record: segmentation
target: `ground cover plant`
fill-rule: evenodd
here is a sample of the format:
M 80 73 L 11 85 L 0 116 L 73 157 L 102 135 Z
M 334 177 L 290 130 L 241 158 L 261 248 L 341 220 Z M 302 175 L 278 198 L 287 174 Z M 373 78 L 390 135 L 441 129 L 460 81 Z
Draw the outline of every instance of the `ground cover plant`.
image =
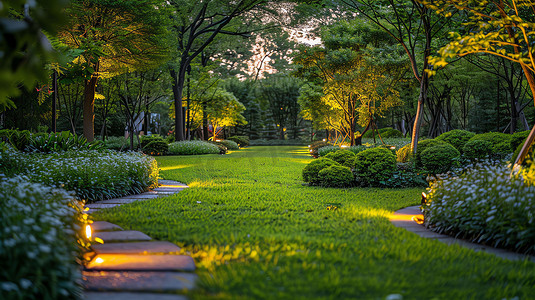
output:
M 95 218 L 116 223 L 127 229 L 141 230 L 156 239 L 174 242 L 195 258 L 200 278 L 197 289 L 187 296 L 191 299 L 384 299 L 390 295 L 392 299 L 437 299 L 529 299 L 535 292 L 535 264 L 524 261 L 507 261 L 488 254 L 475 252 L 456 245 L 446 245 L 435 240 L 423 239 L 391 224 L 388 220 L 388 215 L 399 208 L 420 203 L 421 188 L 401 189 L 356 188 L 342 189 L 302 186 L 301 171 L 312 160 L 306 147 L 251 147 L 223 156 L 176 156 L 158 157 L 164 178 L 186 182 L 190 187 L 177 195 L 125 205 L 94 213 Z
M 104 151 L 93 151 L 89 150 L 79 151 L 68 151 L 48 154 L 36 153 L 21 153 L 11 148 L 0 152 L 0 171 L 10 176 L 17 175 L 26 175 L 30 181 L 50 186 L 58 186 L 70 191 L 74 191 L 78 198 L 90 201 L 118 197 L 130 194 L 140 193 L 157 184 L 158 168 L 156 161 L 152 157 L 136 152 L 122 153 L 110 150 Z
M 0 226 L 0 299 L 77 299 L 81 297 L 82 289 L 79 283 L 81 276 L 76 256 L 85 245 L 80 235 L 87 221 L 82 216 L 82 209 L 73 196 L 60 189 L 53 188 L 30 182 L 25 178 L 19 177 L 7 178 L 0 175 L 0 218 L 2 226 Z

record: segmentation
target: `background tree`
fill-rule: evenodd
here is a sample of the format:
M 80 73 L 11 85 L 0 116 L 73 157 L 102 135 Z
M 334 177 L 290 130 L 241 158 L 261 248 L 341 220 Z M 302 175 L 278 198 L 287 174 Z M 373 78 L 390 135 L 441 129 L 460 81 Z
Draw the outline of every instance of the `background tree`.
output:
M 76 59 L 75 63 L 79 64 L 84 72 L 83 127 L 84 136 L 91 142 L 94 138 L 94 108 L 95 92 L 98 79 L 103 76 L 110 77 L 136 69 L 145 68 L 159 63 L 163 57 L 165 47 L 163 43 L 166 32 L 166 18 L 165 9 L 160 2 L 153 0 L 99 1 L 73 0 L 66 11 L 70 21 L 59 33 L 59 39 L 72 48 L 83 50 L 83 54 Z
M 446 66 L 449 59 L 476 53 L 485 53 L 501 57 L 520 64 L 530 88 L 533 100 L 535 105 L 535 64 L 533 36 L 535 32 L 535 2 L 511 0 L 507 1 L 499 0 L 479 2 L 464 0 L 439 0 L 430 2 L 422 2 L 428 7 L 448 17 L 460 10 L 466 13 L 467 19 L 466 25 L 472 29 L 462 35 L 456 32 L 449 33 L 453 41 L 438 50 L 439 56 L 433 57 L 430 61 L 437 69 Z M 514 164 L 519 165 L 525 158 L 531 145 L 535 139 L 535 126 L 534 126 Z M 429 73 L 434 74 L 435 70 Z

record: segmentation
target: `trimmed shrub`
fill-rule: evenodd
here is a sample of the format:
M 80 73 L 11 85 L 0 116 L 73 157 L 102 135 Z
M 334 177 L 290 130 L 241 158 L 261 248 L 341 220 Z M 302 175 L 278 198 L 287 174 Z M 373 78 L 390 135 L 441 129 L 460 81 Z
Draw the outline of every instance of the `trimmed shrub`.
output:
M 405 163 L 409 162 L 412 158 L 413 157 L 411 149 L 411 144 L 408 144 L 404 146 L 396 151 L 396 159 L 398 163 Z
M 457 130 L 452 130 L 444 133 L 435 138 L 435 140 L 443 141 L 448 143 L 455 147 L 458 151 L 462 153 L 464 145 L 474 136 L 475 136 L 475 133 L 469 131 L 456 129 Z
M 415 165 L 418 169 L 419 168 L 423 167 L 421 157 L 421 153 L 426 149 L 430 147 L 447 144 L 446 142 L 432 139 L 427 139 L 429 140 L 422 140 L 418 142 L 417 146 L 417 150 L 415 156 Z
M 350 168 L 354 168 L 354 163 L 355 154 L 348 150 L 344 149 L 342 150 L 337 150 L 339 151 L 329 153 L 326 157 L 327 158 L 331 159 L 339 164 Z
M 477 134 L 470 139 L 470 141 L 475 140 L 484 140 L 490 142 L 492 145 L 491 153 L 495 155 L 503 156 L 505 154 L 511 153 L 515 150 L 511 148 L 511 135 L 497 132 L 488 132 L 490 133 Z
M 339 146 L 325 146 L 318 149 L 318 156 L 320 157 L 324 157 L 330 153 L 335 152 L 341 149 Z
M 378 147 L 374 148 L 368 149 L 357 154 L 354 161 L 355 163 L 355 173 L 359 178 L 359 180 L 365 183 L 373 185 L 379 184 L 391 177 L 391 176 L 396 169 L 396 156 L 389 150 L 384 148 Z
M 228 137 L 227 140 L 233 141 L 238 144 L 239 147 L 245 147 L 249 146 L 250 141 L 248 136 L 230 136 L 232 137 Z
M 378 130 L 378 131 L 382 138 L 402 138 L 403 136 L 402 132 L 398 130 L 388 127 L 386 128 L 382 128 Z M 373 138 L 373 130 L 368 130 L 363 136 L 363 138 Z M 378 137 L 376 132 L 375 134 L 377 138 Z
M 141 147 L 142 149 L 146 147 L 150 142 L 157 141 L 164 141 L 163 137 L 162 137 L 158 135 L 151 135 L 149 136 L 143 135 L 141 136 L 140 137 Z
M 171 143 L 169 146 L 169 153 L 176 155 L 191 155 L 212 154 L 219 154 L 221 149 L 217 146 L 208 142 L 195 140 L 196 141 L 182 141 Z
M 421 154 L 421 158 L 423 166 L 425 170 L 432 174 L 440 174 L 445 173 L 451 170 L 455 163 L 455 159 L 460 157 L 460 153 L 455 147 L 450 144 L 445 144 L 441 145 L 436 145 L 431 147 L 427 147 Z
M 130 150 L 129 149 L 130 145 L 130 141 L 129 137 L 128 139 L 124 137 L 107 137 L 103 142 L 104 147 L 111 150 L 122 151 Z M 135 136 L 134 139 L 134 149 L 138 148 L 138 140 Z
M 78 198 L 90 201 L 105 199 L 140 193 L 156 185 L 158 176 L 158 168 L 157 163 L 153 157 L 137 152 L 120 153 L 115 151 L 101 151 L 80 150 L 76 151 L 69 151 L 45 155 L 40 153 L 1 153 L 0 160 L 1 170 L 9 176 L 21 174 L 27 176 L 31 182 L 36 182 L 51 186 L 58 185 L 75 192 Z M 8 169 L 3 166 L 17 165 L 17 169 Z
M 319 177 L 319 172 L 324 169 L 334 165 L 339 165 L 338 163 L 330 159 L 326 158 L 320 158 L 311 162 L 303 169 L 302 174 L 303 180 L 311 184 L 320 184 L 321 180 Z
M 467 142 L 463 148 L 463 155 L 467 158 L 473 161 L 480 159 L 487 159 L 492 152 L 492 146 L 491 142 L 484 140 L 472 140 Z
M 154 140 L 150 142 L 143 147 L 143 153 L 155 156 L 163 155 L 167 154 L 169 147 L 169 145 L 162 139 L 158 140 Z
M 369 148 L 363 145 L 359 145 L 357 146 L 351 146 L 347 148 L 346 149 L 354 153 L 355 154 L 357 154 Z
M 319 155 L 318 150 L 323 147 L 328 146 L 332 146 L 330 143 L 322 141 L 316 141 L 309 145 L 309 154 L 316 158 L 320 156 Z
M 81 279 L 80 267 L 76 257 L 81 255 L 81 247 L 87 246 L 85 241 L 81 237 L 81 229 L 85 227 L 86 221 L 82 216 L 82 206 L 63 190 L 53 188 L 29 182 L 23 177 L 6 178 L 0 177 L 0 219 L 2 223 L 0 227 L 0 291 L 0 299 L 78 299 L 82 297 L 82 289 L 79 283 Z
M 530 186 L 519 176 L 511 176 L 511 170 L 503 165 L 492 166 L 488 165 L 467 171 L 464 175 L 443 180 L 438 180 L 431 184 L 427 198 L 427 202 L 424 206 L 424 218 L 426 226 L 439 233 L 444 233 L 478 242 L 483 242 L 498 247 L 510 248 L 520 252 L 535 254 L 535 224 L 534 220 L 535 202 L 533 198 L 535 191 L 535 186 Z
M 226 154 L 228 150 L 226 146 L 223 144 L 219 142 L 212 141 L 208 141 L 208 143 L 212 144 L 218 147 L 219 149 L 219 154 Z
M 318 176 L 322 186 L 331 187 L 349 187 L 353 184 L 354 178 L 350 168 L 345 166 L 333 165 L 328 167 L 321 170 L 318 174 Z
M 239 150 L 239 145 L 235 142 L 231 140 L 221 140 L 218 142 L 222 144 L 229 150 Z
M 528 129 L 527 131 L 517 132 L 511 135 L 510 145 L 510 149 L 515 150 L 517 149 L 519 145 L 523 144 L 527 138 L 530 132 Z

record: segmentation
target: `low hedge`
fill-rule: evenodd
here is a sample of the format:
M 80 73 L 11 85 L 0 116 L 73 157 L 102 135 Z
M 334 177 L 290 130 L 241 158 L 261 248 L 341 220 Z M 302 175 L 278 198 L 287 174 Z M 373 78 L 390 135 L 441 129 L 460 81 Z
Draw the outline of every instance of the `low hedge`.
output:
M 82 216 L 82 207 L 71 195 L 62 190 L 28 182 L 26 178 L 20 177 L 6 178 L 0 176 L 0 218 L 2 225 L 0 229 L 0 299 L 82 299 L 82 294 L 80 266 L 77 261 L 82 249 L 88 246 L 81 235 L 87 221 Z
M 169 144 L 169 153 L 176 155 L 191 155 L 212 154 L 220 154 L 220 148 L 213 144 L 203 141 L 195 140 L 193 141 L 182 141 L 176 142 Z
M 239 150 L 239 145 L 235 141 L 229 140 L 219 140 L 218 142 L 222 144 L 229 150 Z
M 353 183 L 354 177 L 350 168 L 345 166 L 336 165 L 332 165 L 319 171 L 318 176 L 321 185 L 327 187 L 350 187 Z
M 426 148 L 421 154 L 421 159 L 423 167 L 426 171 L 432 174 L 440 174 L 445 173 L 451 170 L 454 165 L 455 167 L 456 159 L 460 158 L 460 153 L 455 147 L 450 144 L 442 144 Z
M 505 154 L 513 153 L 514 149 L 511 149 L 511 141 L 512 137 L 510 134 L 506 134 L 497 132 L 487 132 L 489 133 L 477 134 L 470 139 L 470 141 L 477 140 L 482 140 L 490 142 L 492 145 L 491 153 L 498 156 L 502 156 Z
M 249 146 L 250 142 L 249 137 L 247 136 L 232 136 L 225 139 L 228 140 L 233 141 L 238 144 L 239 147 L 245 147 Z
M 470 161 L 483 160 L 488 158 L 492 152 L 492 143 L 488 141 L 484 140 L 471 140 L 466 143 L 463 148 L 463 154 L 466 158 L 472 160 Z
M 354 168 L 355 164 L 355 157 L 356 155 L 352 152 L 349 150 L 343 149 L 335 152 L 332 152 L 325 156 L 327 158 L 331 159 L 339 164 L 350 168 Z
M 436 181 L 431 185 L 424 211 L 425 226 L 437 232 L 445 233 L 477 242 L 482 242 L 497 247 L 509 248 L 524 253 L 535 254 L 535 203 L 532 198 L 535 193 L 535 187 L 532 182 L 528 182 L 519 176 L 511 176 L 511 170 L 503 165 L 496 166 L 484 166 L 471 170 L 460 176 Z M 522 177 L 529 177 L 535 174 L 535 168 L 526 170 Z
M 357 154 L 354 161 L 355 165 L 354 171 L 359 180 L 365 184 L 372 185 L 377 185 L 389 179 L 396 169 L 396 157 L 390 150 L 380 147 L 368 149 Z
M 335 152 L 341 149 L 339 146 L 327 145 L 329 146 L 326 146 L 319 148 L 317 152 L 319 157 L 324 157 L 330 153 Z
M 454 147 L 460 152 L 462 153 L 464 145 L 474 136 L 475 136 L 475 133 L 469 131 L 456 129 L 457 130 L 452 130 L 444 133 L 435 138 L 437 140 L 446 142 L 450 144 Z
M 14 150 L 8 150 L 0 153 L 0 171 L 9 176 L 22 174 L 28 177 L 30 181 L 52 186 L 59 185 L 70 191 L 74 191 L 78 198 L 91 201 L 109 198 L 114 198 L 126 195 L 140 193 L 156 185 L 159 172 L 155 158 L 136 152 L 122 153 L 110 150 L 102 151 L 93 151 L 89 150 L 79 151 L 69 151 L 51 154 L 31 153 L 21 153 Z M 16 166 L 16 168 L 9 167 Z

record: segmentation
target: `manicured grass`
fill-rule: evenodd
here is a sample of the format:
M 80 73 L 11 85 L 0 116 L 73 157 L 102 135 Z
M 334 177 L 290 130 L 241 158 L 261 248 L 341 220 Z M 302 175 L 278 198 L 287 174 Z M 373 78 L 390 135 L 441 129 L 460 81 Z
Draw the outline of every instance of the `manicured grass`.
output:
M 140 230 L 157 239 L 174 242 L 194 257 L 199 268 L 199 288 L 187 295 L 192 299 L 383 299 L 392 294 L 402 294 L 404 299 L 495 299 L 510 298 L 528 299 L 535 295 L 535 264 L 527 262 L 511 262 L 456 246 L 448 246 L 437 241 L 424 239 L 391 225 L 387 217 L 389 213 L 403 207 L 419 204 L 421 189 L 339 189 L 302 186 L 301 170 L 311 159 L 305 147 L 253 147 L 222 155 L 159 157 L 162 177 L 187 183 L 191 187 L 174 196 L 129 204 L 96 213 L 94 218 L 114 222 L 126 228 Z M 335 210 L 326 210 L 330 203 L 339 207 Z

